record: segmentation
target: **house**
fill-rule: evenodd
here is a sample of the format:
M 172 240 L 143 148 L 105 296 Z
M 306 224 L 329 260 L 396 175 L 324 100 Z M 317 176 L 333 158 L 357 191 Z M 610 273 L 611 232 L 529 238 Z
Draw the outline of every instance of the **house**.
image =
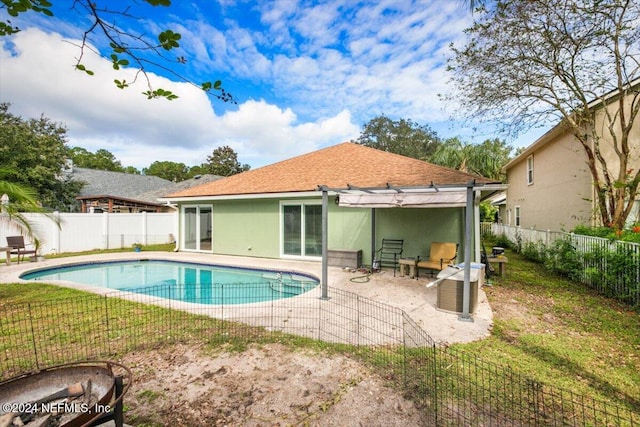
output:
M 403 257 L 427 257 L 431 242 L 454 242 L 460 244 L 460 258 L 463 253 L 468 189 L 479 196 L 491 194 L 503 186 L 490 180 L 414 159 L 352 143 L 343 143 L 167 195 L 162 200 L 178 206 L 180 219 L 179 250 L 243 256 L 317 260 L 322 259 L 323 219 L 326 210 L 327 225 L 326 235 L 328 250 L 362 251 L 363 263 L 371 265 L 374 251 L 383 238 L 404 239 Z M 478 214 L 475 208 L 475 225 L 479 231 Z
M 571 230 L 578 225 L 594 226 L 600 224 L 597 202 L 593 178 L 588 166 L 585 150 L 570 131 L 565 123 L 561 122 L 543 135 L 505 166 L 508 186 L 506 204 L 501 209 L 501 221 L 508 225 L 547 230 Z M 604 124 L 601 100 L 590 104 L 596 113 L 596 129 L 601 139 L 600 148 L 601 154 L 609 166 L 609 173 L 615 180 L 619 163 L 611 137 Z M 628 140 L 631 147 L 630 167 L 636 171 L 640 166 L 640 124 L 637 120 Z M 628 223 L 637 222 L 640 201 L 636 200 L 634 209 L 628 219 Z M 608 108 L 610 113 L 615 114 L 616 105 L 610 103 Z
M 110 171 L 96 170 L 76 167 L 69 165 L 65 173 L 70 179 L 85 183 L 77 199 L 81 204 L 81 212 L 88 213 L 97 213 L 106 212 L 113 213 L 162 212 L 171 211 L 171 207 L 158 201 L 159 197 L 170 192 L 174 192 L 217 179 L 222 178 L 214 175 L 204 175 L 177 183 L 155 176 L 141 175 Z

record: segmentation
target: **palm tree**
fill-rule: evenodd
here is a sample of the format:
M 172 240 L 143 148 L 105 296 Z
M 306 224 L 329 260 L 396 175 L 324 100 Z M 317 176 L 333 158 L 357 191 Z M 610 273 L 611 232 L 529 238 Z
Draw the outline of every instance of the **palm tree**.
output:
M 8 176 L 10 171 L 6 169 L 0 169 L 0 193 L 1 197 L 0 214 L 0 221 L 6 222 L 17 230 L 20 234 L 24 235 L 33 241 L 37 240 L 30 223 L 23 215 L 24 212 L 35 212 L 47 214 L 47 211 L 40 206 L 37 201 L 37 193 L 31 188 L 27 186 L 6 180 L 5 177 Z M 49 217 L 59 225 L 59 221 L 51 216 Z

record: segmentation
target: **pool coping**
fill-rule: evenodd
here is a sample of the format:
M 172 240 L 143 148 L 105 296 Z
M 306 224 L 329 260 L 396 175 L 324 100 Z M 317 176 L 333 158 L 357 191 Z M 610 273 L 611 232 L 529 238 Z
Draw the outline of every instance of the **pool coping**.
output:
M 493 315 L 485 293 L 482 288 L 478 289 L 478 302 L 471 322 L 461 320 L 459 315 L 436 309 L 437 287 L 427 289 L 424 285 L 434 279 L 428 276 L 413 280 L 408 277 L 394 277 L 391 271 L 384 271 L 370 276 L 368 282 L 356 282 L 349 280 L 363 274 L 337 267 L 328 267 L 328 286 L 357 294 L 401 309 L 408 315 L 437 342 L 444 344 L 475 341 L 489 336 L 493 325 Z M 165 259 L 177 261 L 224 265 L 248 268 L 273 270 L 284 269 L 321 277 L 321 263 L 316 261 L 273 259 L 186 252 L 131 252 L 84 255 L 51 259 L 35 263 L 27 262 L 0 267 L 0 283 L 32 283 L 18 277 L 29 270 L 58 266 L 73 263 L 99 262 L 108 260 Z M 54 284 L 103 295 L 119 292 L 113 289 L 79 284 L 74 282 L 49 281 Z M 320 289 L 319 285 L 312 292 Z

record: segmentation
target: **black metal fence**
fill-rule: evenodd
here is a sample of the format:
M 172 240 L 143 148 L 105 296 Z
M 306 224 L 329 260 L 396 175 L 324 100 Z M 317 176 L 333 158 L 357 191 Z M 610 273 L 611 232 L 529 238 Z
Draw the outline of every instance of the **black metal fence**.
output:
M 212 342 L 239 340 L 245 342 L 312 339 L 340 345 L 341 349 L 361 359 L 388 380 L 392 381 L 422 409 L 426 425 L 446 426 L 640 426 L 640 416 L 636 407 L 618 402 L 605 402 L 546 385 L 521 376 L 509 368 L 481 360 L 468 353 L 436 346 L 428 334 L 400 309 L 345 291 L 330 288 L 328 300 L 319 298 L 319 292 L 313 291 L 301 296 L 267 302 L 238 304 L 237 295 L 233 304 L 207 304 L 210 293 L 205 285 L 169 285 L 128 292 L 115 292 L 105 296 L 93 295 L 34 304 L 0 305 L 0 369 L 3 379 L 62 363 L 117 356 L 136 348 L 193 340 Z M 198 303 L 184 303 L 159 296 L 195 295 Z
M 634 307 L 640 307 L 640 244 L 636 243 L 556 231 L 530 229 L 494 223 L 482 223 L 481 228 L 484 235 L 491 234 L 498 236 L 503 235 L 510 240 L 517 249 L 526 252 L 527 247 L 534 247 L 536 252 L 551 254 L 550 250 L 559 242 L 566 242 L 571 248 L 571 253 L 558 253 L 557 248 L 553 257 L 563 264 L 564 269 L 568 268 L 572 271 L 562 271 L 573 279 L 588 286 L 605 296 L 617 299 Z

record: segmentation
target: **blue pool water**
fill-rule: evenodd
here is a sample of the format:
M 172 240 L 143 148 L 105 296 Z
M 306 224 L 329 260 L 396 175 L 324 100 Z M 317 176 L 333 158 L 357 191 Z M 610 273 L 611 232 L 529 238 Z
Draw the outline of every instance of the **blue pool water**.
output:
M 298 273 L 222 266 L 159 260 L 137 260 L 80 264 L 31 271 L 20 276 L 23 280 L 62 280 L 133 292 L 181 301 L 205 304 L 242 304 L 275 300 L 300 295 L 316 287 L 319 282 L 314 277 Z

